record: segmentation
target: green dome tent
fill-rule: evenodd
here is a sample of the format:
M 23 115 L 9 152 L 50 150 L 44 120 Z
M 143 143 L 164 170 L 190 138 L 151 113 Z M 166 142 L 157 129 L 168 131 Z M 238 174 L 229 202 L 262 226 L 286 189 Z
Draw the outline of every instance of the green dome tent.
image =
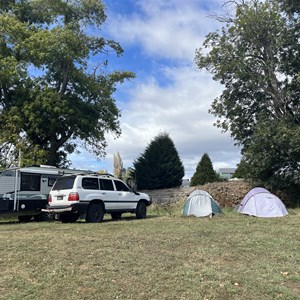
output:
M 189 196 L 186 201 L 183 208 L 182 215 L 185 216 L 193 216 L 200 217 L 211 216 L 222 213 L 219 205 L 217 201 L 214 200 L 210 194 L 205 191 L 201 190 L 194 190 Z

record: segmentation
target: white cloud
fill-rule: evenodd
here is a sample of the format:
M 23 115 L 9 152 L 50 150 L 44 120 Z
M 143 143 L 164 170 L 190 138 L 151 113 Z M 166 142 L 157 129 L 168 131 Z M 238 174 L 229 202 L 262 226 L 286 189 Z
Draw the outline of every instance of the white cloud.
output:
M 167 1 L 155 0 L 143 1 L 134 1 L 136 7 L 140 7 L 140 13 L 133 12 L 131 15 L 122 15 L 118 14 L 110 17 L 108 20 L 110 33 L 122 44 L 139 44 L 146 55 L 159 58 L 161 57 L 171 59 L 189 59 L 193 58 L 195 50 L 201 45 L 207 33 L 218 27 L 216 21 L 210 16 L 211 12 L 216 12 L 220 7 L 220 1 L 195 1 L 191 0 L 187 1 Z M 213 11 L 200 10 L 201 6 L 208 3 Z
M 126 168 L 132 166 L 133 160 L 137 158 L 156 135 L 162 132 L 167 132 L 173 140 L 186 171 L 186 177 L 192 176 L 199 161 L 204 153 L 208 153 L 216 169 L 222 167 L 235 167 L 240 159 L 239 150 L 233 146 L 233 142 L 228 134 L 223 134 L 213 126 L 215 118 L 207 112 L 212 102 L 222 92 L 222 87 L 211 79 L 209 74 L 198 71 L 192 63 L 195 51 L 201 44 L 206 34 L 216 29 L 217 25 L 213 20 L 207 17 L 209 11 L 200 9 L 199 5 L 210 5 L 215 12 L 220 6 L 215 5 L 221 1 L 171 0 L 167 1 L 155 0 L 133 1 L 135 10 L 126 15 L 114 14 L 110 10 L 108 30 L 114 40 L 119 41 L 122 46 L 131 46 L 132 51 L 142 51 L 146 56 L 136 53 L 130 53 L 131 57 L 138 57 L 139 61 L 135 62 L 137 78 L 128 85 L 120 86 L 119 90 L 126 94 L 126 101 L 116 93 L 118 105 L 122 110 L 122 116 L 120 120 L 122 131 L 121 137 L 115 140 L 111 136 L 107 136 L 108 146 L 106 159 L 99 163 L 95 163 L 90 155 L 84 154 L 86 163 L 96 169 L 105 169 L 112 173 L 113 167 L 113 154 L 119 152 Z M 76 161 L 76 157 L 72 156 L 74 167 L 84 162 Z M 144 69 L 151 69 L 148 74 Z
M 195 167 L 205 152 L 207 152 L 213 161 L 216 168 L 226 166 L 234 166 L 239 161 L 239 157 L 237 149 L 233 147 L 233 143 L 228 135 L 221 134 L 220 130 L 213 126 L 214 118 L 208 113 L 208 109 L 212 100 L 221 92 L 221 88 L 218 84 L 211 80 L 209 75 L 197 72 L 188 67 L 181 68 L 165 69 L 167 73 L 171 72 L 173 75 L 173 83 L 167 87 L 161 88 L 157 82 L 152 79 L 148 82 L 138 83 L 131 92 L 132 100 L 128 104 L 127 108 L 123 110 L 121 119 L 122 131 L 121 137 L 115 141 L 108 137 L 109 144 L 108 151 L 111 155 L 119 151 L 124 162 L 127 167 L 132 165 L 132 161 L 140 155 L 152 139 L 161 132 L 168 132 L 173 141 L 185 166 L 187 177 L 190 177 L 194 171 Z M 222 162 L 223 158 L 230 161 L 228 163 Z

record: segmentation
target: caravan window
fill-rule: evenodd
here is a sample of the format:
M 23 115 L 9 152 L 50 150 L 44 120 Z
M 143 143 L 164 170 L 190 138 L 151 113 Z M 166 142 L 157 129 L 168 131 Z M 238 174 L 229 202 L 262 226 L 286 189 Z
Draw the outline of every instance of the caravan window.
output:
M 41 181 L 41 176 L 42 175 L 38 174 L 21 173 L 21 183 L 20 190 L 23 191 L 40 191 Z

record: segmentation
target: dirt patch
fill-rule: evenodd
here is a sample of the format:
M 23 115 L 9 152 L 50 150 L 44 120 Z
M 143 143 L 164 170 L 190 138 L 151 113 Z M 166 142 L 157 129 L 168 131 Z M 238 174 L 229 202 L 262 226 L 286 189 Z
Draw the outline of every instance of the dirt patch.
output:
M 194 188 L 205 190 L 207 192 L 217 201 L 218 201 L 221 207 L 234 207 L 241 202 L 244 197 L 252 188 L 251 184 L 244 181 L 229 181 L 227 182 L 223 182 L 207 183 L 207 184 L 195 187 Z

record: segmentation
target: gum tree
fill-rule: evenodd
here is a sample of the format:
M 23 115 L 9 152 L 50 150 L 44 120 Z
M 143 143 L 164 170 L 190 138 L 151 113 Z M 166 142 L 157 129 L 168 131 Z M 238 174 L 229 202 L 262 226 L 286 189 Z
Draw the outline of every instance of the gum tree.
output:
M 249 176 L 255 181 L 259 181 L 274 188 L 282 185 L 299 184 L 300 159 L 299 152 L 299 139 L 295 138 L 299 131 L 300 120 L 299 51 L 299 11 L 295 11 L 286 13 L 285 8 L 291 9 L 287 0 L 277 1 L 268 0 L 264 1 L 252 0 L 243 1 L 227 1 L 226 3 L 234 6 L 234 15 L 222 19 L 224 25 L 221 30 L 208 34 L 202 48 L 196 51 L 195 61 L 200 69 L 205 69 L 212 73 L 214 80 L 219 81 L 224 87 L 222 94 L 213 101 L 210 112 L 216 116 L 217 120 L 215 125 L 226 131 L 230 131 L 233 138 L 241 147 L 245 162 L 248 164 Z M 279 136 L 272 131 L 282 133 L 282 139 L 278 140 Z M 273 151 L 272 147 L 280 149 L 280 151 Z M 300 9 L 294 1 L 295 9 Z
M 112 96 L 116 89 L 116 85 L 135 75 L 131 72 L 121 71 L 107 72 L 109 54 L 122 55 L 123 51 L 121 47 L 117 42 L 106 39 L 100 35 L 100 30 L 106 18 L 103 3 L 99 0 L 80 0 L 76 1 L 54 0 L 29 0 L 19 1 L 7 0 L 0 3 L 0 145 L 9 143 L 23 152 L 25 161 L 55 165 L 62 165 L 67 163 L 67 155 L 74 152 L 80 146 L 92 152 L 99 157 L 104 155 L 106 146 L 105 133 L 109 132 L 117 136 L 121 133 L 118 120 L 120 113 Z

